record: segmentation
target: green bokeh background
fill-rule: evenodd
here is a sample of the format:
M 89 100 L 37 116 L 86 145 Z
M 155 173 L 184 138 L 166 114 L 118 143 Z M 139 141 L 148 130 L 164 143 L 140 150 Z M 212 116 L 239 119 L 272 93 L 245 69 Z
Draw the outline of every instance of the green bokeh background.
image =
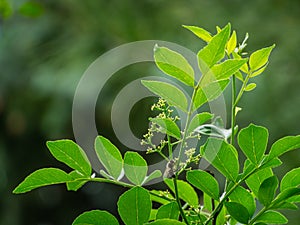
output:
M 201 26 L 214 33 L 216 25 L 223 26 L 229 22 L 237 32 L 240 43 L 247 31 L 250 36 L 247 51 L 251 52 L 257 49 L 276 43 L 276 48 L 272 54 L 270 64 L 263 76 L 255 78 L 258 84 L 256 91 L 245 95 L 240 104 L 243 110 L 238 116 L 239 127 L 247 126 L 251 122 L 268 127 L 270 131 L 270 142 L 283 136 L 300 134 L 300 89 L 300 59 L 299 52 L 300 30 L 300 0 L 253 0 L 249 1 L 235 0 L 191 0 L 183 1 L 145 0 L 137 1 L 127 0 L 117 1 L 87 0 L 83 1 L 75 0 L 41 0 L 25 7 L 21 7 L 26 1 L 10 1 L 12 8 L 1 21 L 0 52 L 0 225 L 49 225 L 70 224 L 77 215 L 84 211 L 97 208 L 106 209 L 113 213 L 116 211 L 116 201 L 122 189 L 111 185 L 89 184 L 76 193 L 67 191 L 63 185 L 40 189 L 24 195 L 11 195 L 13 188 L 23 180 L 25 176 L 36 169 L 51 166 L 66 168 L 54 160 L 46 149 L 45 141 L 51 139 L 73 138 L 71 118 L 73 96 L 77 83 L 88 66 L 100 55 L 113 48 L 125 43 L 142 40 L 163 40 L 177 43 L 197 52 L 204 43 L 180 26 L 184 24 Z M 153 75 L 159 72 L 150 64 L 129 67 L 120 71 L 107 87 L 96 110 L 97 127 L 102 134 L 118 143 L 114 135 L 110 122 L 110 106 L 119 89 L 138 74 Z M 300 153 L 295 151 L 287 154 L 282 159 L 285 164 L 276 170 L 280 177 L 289 169 L 299 166 Z M 138 126 L 137 133 L 142 133 L 147 123 L 140 124 L 146 117 L 133 116 L 130 124 Z M 284 212 L 290 219 L 289 224 L 296 225 L 300 220 L 299 212 Z M 141 111 L 137 115 L 150 112 L 141 105 L 134 110 Z

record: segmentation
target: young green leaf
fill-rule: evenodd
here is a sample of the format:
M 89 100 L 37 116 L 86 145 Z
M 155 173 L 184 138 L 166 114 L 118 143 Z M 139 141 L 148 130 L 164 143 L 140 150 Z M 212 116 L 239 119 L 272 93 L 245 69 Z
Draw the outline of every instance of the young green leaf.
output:
M 251 83 L 247 85 L 244 90 L 248 92 L 249 92 L 255 89 L 256 87 L 256 83 Z
M 189 26 L 183 25 L 183 27 L 189 30 L 193 33 L 198 37 L 206 42 L 210 42 L 212 38 L 212 36 L 209 32 L 202 28 L 194 26 Z
M 259 170 L 259 171 L 253 174 L 246 179 L 246 183 L 247 185 L 252 191 L 257 197 L 258 195 L 259 188 L 263 181 L 268 178 L 274 175 L 271 169 L 270 168 L 266 168 L 266 169 Z
M 296 187 L 292 187 L 294 188 L 289 188 L 284 190 L 278 194 L 273 202 L 272 201 L 273 208 L 275 208 L 279 207 L 282 203 L 286 201 L 290 202 L 294 202 L 292 201 L 294 197 L 294 200 L 297 200 L 297 198 L 300 194 L 300 188 Z
M 211 120 L 213 118 L 213 114 L 207 112 L 203 112 L 203 113 L 196 114 L 192 119 L 190 123 L 187 131 L 188 133 L 189 134 L 194 131 L 197 127 L 203 124 L 209 120 Z
M 198 61 L 199 67 L 203 75 L 204 74 L 208 71 L 209 67 L 210 68 L 222 59 L 225 55 L 225 47 L 230 34 L 230 24 L 228 24 L 225 28 L 221 30 L 218 34 L 214 36 L 208 44 L 207 46 L 206 46 L 198 52 Z
M 270 151 L 268 160 L 270 160 L 276 157 L 278 157 L 287 152 L 293 150 L 300 148 L 300 135 L 296 136 L 288 136 L 280 139 L 275 142 L 272 146 Z
M 250 216 L 248 212 L 248 211 L 242 204 L 234 202 L 226 202 L 225 205 L 228 212 L 234 219 L 243 224 L 248 224 L 249 218 L 250 220 Z
M 238 175 L 239 171 L 239 165 L 237 152 L 235 148 L 231 145 L 220 139 L 213 138 L 209 138 L 205 144 L 206 145 L 202 146 L 200 150 L 203 157 L 217 169 L 227 178 L 232 181 L 235 181 Z
M 178 188 L 178 192 L 179 198 L 183 200 L 189 204 L 191 206 L 197 207 L 199 203 L 198 197 L 197 194 L 190 184 L 182 180 L 178 180 L 177 182 Z M 175 193 L 174 184 L 172 179 L 165 179 L 164 181 L 171 190 L 174 194 Z
M 286 217 L 280 213 L 276 211 L 269 210 L 264 213 L 256 219 L 256 222 L 260 222 L 268 224 L 286 224 L 288 221 Z
M 161 219 L 148 223 L 144 224 L 146 225 L 186 225 L 185 223 L 172 219 Z
M 19 184 L 14 190 L 13 193 L 16 194 L 26 193 L 27 192 L 40 187 L 68 182 L 72 180 L 71 176 L 59 169 L 55 168 L 44 168 L 36 171 L 27 176 L 24 181 Z
M 137 186 L 137 187 L 132 188 L 124 193 L 120 196 L 117 204 L 118 206 L 118 211 L 121 218 L 125 224 L 126 225 L 142 225 L 147 222 L 150 216 L 152 205 L 149 192 L 145 189 Z
M 263 66 L 268 62 L 269 56 L 271 52 L 275 46 L 276 45 L 272 45 L 272 46 L 258 50 L 251 54 L 249 61 L 249 64 L 252 71 L 254 71 L 261 68 Z
M 289 188 L 296 187 L 300 186 L 300 168 L 296 168 L 290 171 L 282 178 L 280 186 L 280 190 L 282 191 Z
M 142 80 L 142 84 L 152 92 L 157 95 L 164 99 L 168 102 L 168 104 L 179 108 L 180 109 L 184 111 L 187 111 L 187 101 L 186 97 L 182 91 L 173 85 L 164 82 L 158 81 Z
M 258 193 L 258 200 L 265 206 L 269 206 L 274 198 L 278 185 L 278 180 L 276 176 L 271 176 L 263 181 L 259 188 Z
M 199 87 L 196 91 L 196 92 L 193 104 L 194 104 L 194 110 L 198 109 L 201 106 L 207 102 L 211 101 L 215 99 L 220 96 L 229 83 L 231 81 L 228 79 L 226 80 L 214 81 L 203 87 Z
M 163 205 L 159 208 L 157 213 L 156 215 L 156 219 L 162 219 L 166 218 L 169 219 L 173 219 L 178 220 L 179 214 L 179 210 L 178 205 L 177 203 L 173 201 L 165 205 Z
M 200 190 L 212 197 L 213 199 L 218 200 L 219 200 L 219 187 L 218 183 L 214 177 L 207 172 L 200 170 L 191 170 L 193 171 L 188 171 L 187 176 L 187 181 Z
M 154 56 L 155 62 L 159 69 L 168 75 L 169 75 L 189 86 L 194 86 L 194 71 L 193 69 L 186 59 L 180 54 L 176 52 L 164 47 L 160 47 L 156 45 L 154 49 Z
M 80 188 L 86 183 L 89 181 L 90 177 L 84 176 L 77 171 L 75 170 L 69 173 L 69 174 L 72 178 L 72 179 L 76 181 L 73 181 L 71 181 L 66 183 L 68 191 L 76 191 Z M 79 180 L 77 181 L 75 180 Z
M 252 194 L 247 190 L 241 186 L 239 186 L 230 194 L 229 199 L 233 202 L 234 202 L 238 203 L 242 205 L 246 208 L 248 212 L 250 217 L 253 216 L 254 212 L 255 212 L 256 206 L 255 200 Z
M 165 133 L 179 140 L 181 135 L 180 130 L 176 123 L 172 120 L 169 118 L 150 118 L 150 121 L 155 123 L 159 125 L 161 128 L 161 132 L 164 133 Z
M 98 136 L 95 141 L 95 148 L 98 158 L 107 171 L 114 179 L 118 179 L 122 171 L 123 165 L 123 161 L 122 156 L 117 147 L 113 145 L 110 141 L 102 136 Z
M 76 218 L 72 224 L 73 225 L 115 225 L 119 225 L 118 221 L 117 220 L 114 216 L 109 213 L 105 211 L 97 210 L 93 210 L 91 211 L 85 212 Z
M 91 166 L 87 157 L 85 153 L 79 145 L 78 145 L 74 142 L 70 140 L 59 140 L 55 141 L 49 141 L 47 142 L 47 146 L 53 156 L 59 161 L 64 163 L 73 169 L 77 170 L 78 171 L 84 175 L 90 176 L 92 171 Z
M 127 151 L 124 157 L 124 167 L 125 175 L 128 179 L 130 181 L 134 184 L 137 185 L 141 185 L 145 179 L 148 170 L 147 163 L 143 158 L 142 156 L 135 152 Z
M 143 184 L 147 184 L 146 183 L 151 181 L 152 180 L 153 180 L 162 176 L 162 174 L 160 170 L 156 170 L 154 171 L 148 176 L 146 176 L 145 181 L 144 179 Z
M 257 76 L 263 73 L 266 68 L 268 64 L 268 62 L 266 65 L 256 71 L 252 73 L 251 72 L 250 78 L 256 77 Z
M 261 161 L 264 154 L 265 153 L 268 140 L 268 131 L 266 128 L 252 124 L 251 123 L 248 127 L 241 130 L 238 136 L 238 143 L 242 151 L 253 164 L 258 165 Z
M 229 55 L 235 50 L 237 43 L 237 38 L 236 33 L 234 30 L 233 32 L 227 43 L 227 48 L 226 46 L 227 52 L 228 56 Z

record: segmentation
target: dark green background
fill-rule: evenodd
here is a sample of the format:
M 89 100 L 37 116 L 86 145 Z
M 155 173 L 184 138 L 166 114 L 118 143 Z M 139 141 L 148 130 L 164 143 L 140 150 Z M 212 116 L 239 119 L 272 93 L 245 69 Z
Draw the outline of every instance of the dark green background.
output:
M 184 24 L 195 25 L 205 28 L 214 33 L 216 25 L 223 26 L 229 22 L 237 32 L 240 43 L 247 31 L 250 35 L 248 52 L 276 43 L 276 48 L 272 54 L 269 66 L 263 76 L 256 78 L 258 85 L 257 90 L 244 96 L 240 104 L 244 108 L 238 117 L 238 122 L 242 128 L 251 122 L 268 127 L 270 131 L 270 142 L 283 136 L 300 134 L 300 105 L 300 59 L 299 52 L 300 30 L 300 0 L 253 0 L 249 1 L 235 0 L 193 0 L 181 1 L 145 0 L 137 1 L 123 0 L 117 1 L 87 0 L 83 1 L 75 0 L 46 0 L 38 2 L 43 11 L 17 11 L 24 1 L 13 1 L 14 14 L 1 22 L 0 51 L 0 225 L 60 225 L 70 224 L 77 215 L 84 211 L 97 208 L 106 209 L 113 213 L 116 209 L 116 200 L 123 189 L 109 185 L 89 184 L 77 193 L 67 192 L 63 185 L 40 189 L 24 195 L 11 195 L 13 188 L 24 179 L 26 175 L 38 168 L 53 166 L 66 168 L 52 158 L 45 146 L 45 141 L 51 139 L 73 138 L 71 121 L 72 99 L 77 84 L 84 71 L 98 56 L 119 45 L 134 41 L 153 39 L 175 42 L 197 52 L 204 43 L 180 26 Z M 121 74 L 133 74 L 155 75 L 152 65 L 145 64 L 128 68 L 120 71 L 107 87 L 97 108 L 97 125 L 102 134 L 114 140 L 115 138 L 109 121 L 110 115 L 110 104 L 118 90 L 128 82 Z M 299 166 L 300 152 L 292 152 L 283 157 L 284 165 L 276 170 L 280 176 L 289 169 Z M 300 219 L 299 212 L 288 212 L 289 224 L 297 224 Z M 145 125 L 140 124 L 146 117 L 133 117 L 139 122 L 131 121 L 133 127 L 136 123 L 139 128 L 136 132 L 144 131 Z M 136 108 L 142 112 L 150 112 L 141 106 Z

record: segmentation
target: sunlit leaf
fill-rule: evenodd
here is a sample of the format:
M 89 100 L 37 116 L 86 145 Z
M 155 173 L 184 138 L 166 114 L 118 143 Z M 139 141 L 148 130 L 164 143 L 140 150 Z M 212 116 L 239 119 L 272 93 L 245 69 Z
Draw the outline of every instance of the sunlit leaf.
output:
M 186 59 L 180 54 L 167 48 L 163 47 L 159 47 L 156 45 L 154 49 L 154 57 L 156 64 L 160 70 L 169 75 L 189 86 L 194 86 L 194 71 L 193 69 Z
M 191 185 L 186 182 L 182 180 L 177 180 L 178 190 L 178 194 L 180 199 L 184 200 L 186 202 L 191 206 L 198 206 L 199 202 L 197 194 Z M 171 190 L 174 194 L 175 192 L 174 184 L 172 179 L 165 179 L 164 181 Z
M 95 141 L 95 147 L 96 153 L 100 161 L 107 171 L 114 179 L 118 179 L 121 173 L 123 166 L 123 161 L 122 156 L 120 152 L 117 147 L 113 145 L 110 141 L 102 136 L 98 136 Z
M 40 187 L 57 184 L 64 183 L 68 182 L 72 180 L 71 176 L 59 169 L 55 168 L 44 168 L 36 171 L 27 176 L 24 181 L 17 186 L 12 193 L 17 194 L 24 193 Z
M 247 157 L 253 164 L 258 165 L 261 161 L 264 154 L 265 153 L 268 140 L 268 131 L 266 128 L 252 124 L 251 124 L 246 128 L 242 129 L 238 135 L 238 143 L 243 152 Z
M 158 81 L 142 80 L 142 84 L 152 92 L 157 95 L 161 97 L 167 101 L 169 105 L 172 105 L 184 111 L 187 111 L 187 101 L 186 97 L 182 91 L 173 85 L 164 82 Z
M 300 168 L 296 168 L 290 171 L 282 178 L 280 186 L 280 190 L 282 191 L 289 188 L 293 187 L 297 187 L 300 186 Z
M 67 185 L 67 189 L 70 191 L 76 191 L 80 188 L 87 182 L 88 182 L 88 181 L 90 177 L 87 177 L 79 173 L 75 170 L 68 174 L 72 177 L 73 180 L 79 180 L 77 181 L 71 181 L 66 183 Z
M 143 182 L 147 174 L 148 168 L 147 163 L 143 158 L 142 156 L 141 156 L 136 152 L 127 151 L 124 157 L 124 167 L 125 175 L 128 179 L 130 181 L 134 184 L 137 185 L 141 185 Z
M 163 219 L 165 218 L 178 220 L 179 214 L 179 210 L 178 205 L 177 203 L 173 201 L 165 205 L 163 205 L 159 208 L 157 213 L 156 215 L 156 219 Z
M 227 44 L 227 52 L 229 56 L 235 49 L 237 44 L 237 38 L 236 33 L 234 30 L 230 38 L 229 39 L 229 40 Z
M 264 213 L 256 219 L 256 222 L 262 222 L 268 224 L 286 224 L 288 221 L 286 217 L 280 213 L 275 211 L 270 210 Z
M 225 28 L 221 30 L 218 34 L 214 36 L 208 44 L 207 46 L 206 46 L 198 52 L 198 63 L 202 74 L 205 74 L 208 70 L 210 68 L 222 59 L 225 55 L 225 47 L 230 34 L 230 24 L 228 24 Z
M 58 140 L 56 141 L 49 141 L 47 142 L 47 146 L 53 156 L 59 161 L 64 163 L 73 169 L 74 169 L 87 176 L 91 175 L 91 165 L 85 153 L 81 148 L 81 147 L 74 142 L 70 140 Z
M 93 210 L 91 211 L 85 212 L 76 218 L 72 224 L 73 225 L 109 225 L 119 225 L 119 224 L 116 218 L 111 214 L 105 211 L 97 210 Z
M 151 121 L 157 124 L 161 127 L 161 132 L 164 133 L 165 133 L 173 137 L 174 137 L 179 140 L 181 136 L 180 130 L 176 123 L 172 120 L 169 118 L 150 118 Z
M 213 138 L 209 138 L 206 143 L 202 146 L 200 150 L 203 157 L 217 169 L 227 178 L 232 181 L 235 181 L 238 175 L 239 171 L 239 165 L 237 152 L 235 148 L 231 145 L 220 139 Z
M 187 173 L 187 178 L 188 182 L 192 184 L 195 187 L 204 192 L 216 200 L 219 200 L 219 185 L 215 178 L 207 172 L 200 170 L 192 170 Z
M 210 42 L 212 38 L 212 36 L 209 32 L 202 28 L 194 26 L 189 26 L 183 25 L 183 27 L 189 30 L 193 33 L 198 37 L 206 42 Z
M 120 196 L 117 205 L 118 203 L 118 211 L 120 215 L 121 218 L 126 225 L 142 225 L 149 220 L 150 215 L 151 211 L 152 205 L 149 192 L 145 189 L 141 187 L 135 187 L 127 191 Z
M 272 46 L 258 50 L 251 54 L 249 61 L 249 64 L 252 71 L 254 71 L 260 68 L 266 64 L 268 62 L 269 56 L 271 52 L 275 46 L 276 45 L 272 45 Z
M 247 85 L 244 90 L 248 92 L 249 92 L 255 89 L 256 87 L 256 83 L 251 83 Z

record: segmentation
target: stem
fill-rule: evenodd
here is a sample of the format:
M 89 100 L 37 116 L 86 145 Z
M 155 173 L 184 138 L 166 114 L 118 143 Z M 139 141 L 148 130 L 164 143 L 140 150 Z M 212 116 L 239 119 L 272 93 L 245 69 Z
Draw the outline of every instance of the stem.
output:
M 232 106 L 231 113 L 231 137 L 230 144 L 233 145 L 234 145 L 234 135 L 235 137 L 234 132 L 236 116 L 236 103 L 235 105 L 236 99 L 236 80 L 235 75 L 233 75 L 232 80 L 232 103 L 231 101 Z
M 173 180 L 175 192 L 175 195 L 176 201 L 178 205 L 180 213 L 181 216 L 187 225 L 189 225 L 189 223 L 184 213 L 181 202 L 180 201 L 178 192 L 178 188 L 177 183 L 178 175 L 176 172 L 175 177 Z
M 234 103 L 235 108 L 236 107 L 242 96 L 244 92 L 249 80 L 251 75 L 252 75 L 252 72 L 248 72 L 250 73 L 248 74 L 247 75 L 240 90 L 238 95 Z
M 254 217 L 254 218 L 249 221 L 248 225 L 252 225 L 254 222 L 255 224 L 255 222 L 259 216 L 260 216 L 269 209 L 265 207 Z

